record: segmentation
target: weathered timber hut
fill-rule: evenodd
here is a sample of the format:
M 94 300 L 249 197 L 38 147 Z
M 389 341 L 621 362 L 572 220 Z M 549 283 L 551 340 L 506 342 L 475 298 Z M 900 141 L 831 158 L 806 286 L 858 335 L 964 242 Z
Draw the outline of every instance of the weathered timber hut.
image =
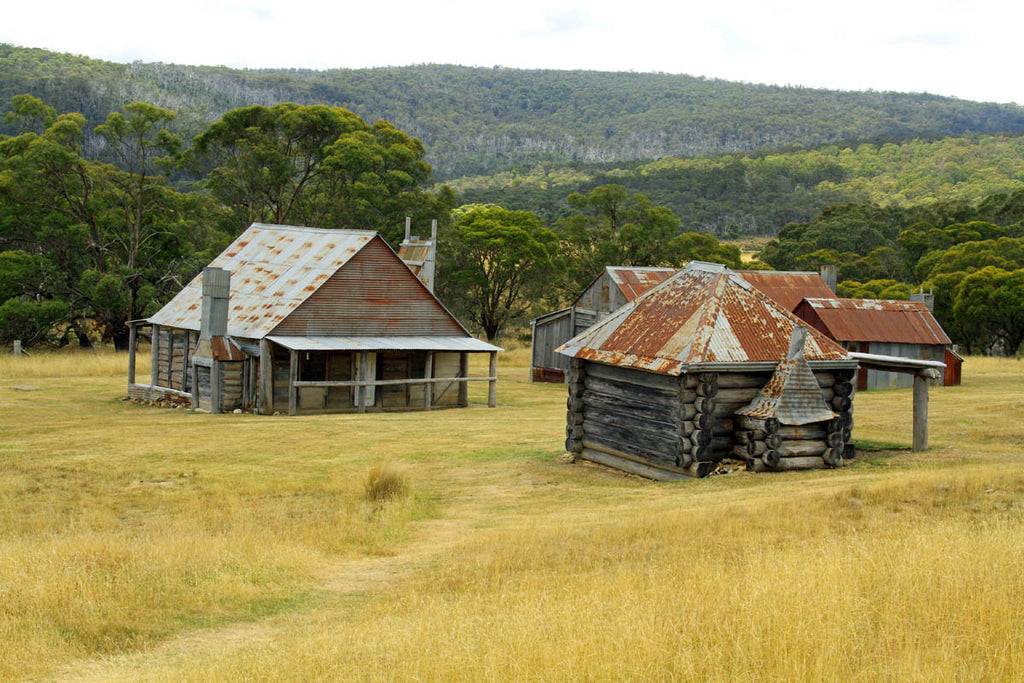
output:
M 718 461 L 733 456 L 736 411 L 758 397 L 787 353 L 794 330 L 805 324 L 723 265 L 694 262 L 558 349 L 570 359 L 566 449 L 577 456 L 652 478 L 663 479 L 707 475 Z M 852 426 L 852 378 L 858 363 L 841 347 L 817 330 L 809 330 L 803 344 L 803 355 L 831 410 L 847 413 Z
M 576 299 L 570 307 L 546 314 L 531 321 L 532 338 L 531 381 L 548 382 L 563 382 L 569 365 L 568 358 L 554 351 L 558 347 L 642 294 L 661 283 L 678 270 L 674 268 L 607 266 Z
M 951 341 L 923 301 L 806 298 L 795 308 L 796 315 L 850 351 L 919 360 L 943 362 L 947 365 L 944 373 L 933 383 L 949 385 L 959 383 L 962 359 L 950 349 Z M 857 390 L 865 390 L 910 387 L 914 381 L 911 375 L 862 367 L 857 374 Z
M 132 398 L 188 400 L 197 408 L 217 412 L 239 409 L 266 414 L 418 409 L 467 405 L 467 381 L 489 381 L 489 405 L 495 404 L 497 347 L 473 338 L 378 234 L 374 232 L 253 224 L 176 296 L 150 319 L 131 322 L 128 392 Z M 139 328 L 151 327 L 152 369 L 148 384 L 135 382 L 135 351 Z M 489 353 L 491 369 L 486 377 L 469 376 L 469 353 Z

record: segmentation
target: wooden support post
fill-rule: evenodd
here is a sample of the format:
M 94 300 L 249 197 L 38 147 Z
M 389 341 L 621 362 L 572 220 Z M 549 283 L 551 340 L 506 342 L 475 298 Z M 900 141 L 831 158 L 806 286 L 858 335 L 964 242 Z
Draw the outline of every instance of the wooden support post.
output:
M 136 374 L 137 328 L 135 324 L 129 324 L 129 340 L 128 349 L 129 353 L 128 364 L 128 374 L 127 383 L 130 388 L 135 382 Z M 20 341 L 16 341 L 16 356 L 20 354 Z
M 290 350 L 289 376 L 288 381 L 288 415 L 296 415 L 298 408 L 298 388 L 294 385 L 298 378 L 298 367 L 299 361 L 298 356 L 298 352 L 294 350 Z
M 273 376 L 273 355 L 271 344 L 268 339 L 262 338 L 260 342 L 259 385 L 259 413 L 266 415 L 272 414 L 274 409 L 273 402 L 273 389 L 274 385 Z
M 174 332 L 172 327 L 168 331 L 168 343 L 165 352 L 167 359 L 167 387 L 173 388 L 173 364 L 174 342 Z
M 20 358 L 22 354 L 22 344 L 21 340 L 14 340 L 13 345 L 13 356 L 16 358 Z
M 428 411 L 432 409 L 433 395 L 433 383 L 427 381 L 424 385 L 424 410 Z M 433 373 L 434 351 L 428 351 L 426 355 L 425 369 L 424 374 L 424 379 L 432 379 Z
M 912 451 L 922 451 L 928 449 L 928 390 L 929 380 L 935 377 L 939 372 L 930 369 L 915 373 L 913 387 L 913 436 Z
M 189 388 L 189 383 L 188 379 L 190 372 L 190 330 L 185 330 L 184 337 L 183 356 L 182 379 L 182 390 L 186 392 Z
M 489 375 L 492 379 L 489 380 L 488 398 L 488 407 L 492 408 L 496 408 L 496 386 L 497 382 L 496 378 L 497 374 L 497 352 L 495 351 L 490 352 L 489 365 Z
M 152 341 L 151 350 L 151 387 L 155 387 L 158 385 L 159 353 L 159 334 L 160 328 L 156 325 L 151 325 L 151 332 Z
M 368 361 L 366 352 L 360 352 L 356 354 L 356 377 L 357 381 L 364 382 L 368 373 Z M 366 399 L 367 393 L 365 384 L 359 384 L 356 391 L 356 395 L 359 413 L 366 413 Z
M 458 407 L 464 407 L 468 406 L 468 383 L 462 380 L 458 387 Z M 469 361 L 467 352 L 461 352 L 460 355 L 459 377 L 464 378 L 468 377 L 469 373 Z
M 223 394 L 222 390 L 223 378 L 223 366 L 221 361 L 213 360 L 210 369 L 210 412 L 214 414 L 222 413 L 223 408 Z

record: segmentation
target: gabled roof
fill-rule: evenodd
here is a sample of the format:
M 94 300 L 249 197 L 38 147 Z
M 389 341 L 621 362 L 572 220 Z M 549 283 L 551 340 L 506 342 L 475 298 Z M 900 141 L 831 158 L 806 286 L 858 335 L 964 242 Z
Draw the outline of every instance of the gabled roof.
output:
M 373 231 L 333 230 L 254 223 L 208 265 L 231 271 L 231 292 L 228 325 L 228 335 L 252 338 L 263 338 L 333 274 L 376 236 Z M 154 324 L 199 330 L 202 296 L 202 277 L 201 273 L 148 321 Z
M 678 271 L 679 269 L 668 267 L 606 266 L 603 272 L 593 279 L 581 295 L 575 299 L 577 303 L 592 286 L 606 275 L 611 283 L 620 291 L 627 302 L 631 302 L 638 296 L 657 286 Z
M 835 294 L 824 281 L 818 273 L 802 271 L 763 271 L 741 270 L 736 272 L 748 282 L 778 303 L 787 310 L 792 312 L 799 303 L 805 298 L 836 298 Z
M 818 316 L 832 338 L 841 341 L 885 342 L 914 344 L 945 345 L 952 343 L 932 314 L 921 301 L 876 300 L 868 299 L 834 299 L 806 298 L 805 305 Z
M 676 375 L 691 369 L 722 367 L 726 365 L 759 363 L 766 369 L 773 369 L 786 355 L 794 328 L 805 324 L 725 266 L 692 261 L 687 267 L 557 349 L 565 355 L 616 365 Z M 844 367 L 854 365 L 846 351 L 815 329 L 806 338 L 804 353 L 809 362 L 835 362 Z
M 231 272 L 228 334 L 233 337 L 259 339 L 288 327 L 284 334 L 315 334 L 307 329 L 324 327 L 331 334 L 342 334 L 353 324 L 339 324 L 354 316 L 366 315 L 395 323 L 388 325 L 379 324 L 373 329 L 396 328 L 398 334 L 415 335 L 424 333 L 401 322 L 406 318 L 428 315 L 444 324 L 433 325 L 439 330 L 427 334 L 469 336 L 461 325 L 408 269 L 380 236 L 371 231 L 321 229 L 254 223 L 209 264 Z M 202 304 L 202 274 L 198 275 L 148 321 L 152 324 L 199 330 Z M 326 316 L 319 324 L 316 316 Z

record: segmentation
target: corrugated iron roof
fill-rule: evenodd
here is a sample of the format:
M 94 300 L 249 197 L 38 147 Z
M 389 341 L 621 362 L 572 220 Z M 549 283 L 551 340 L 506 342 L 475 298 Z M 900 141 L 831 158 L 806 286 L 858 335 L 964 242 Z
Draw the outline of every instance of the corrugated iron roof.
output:
M 254 223 L 208 265 L 231 270 L 231 288 L 228 323 L 228 334 L 235 337 L 261 338 L 266 335 L 377 235 L 371 231 L 322 229 Z M 148 321 L 153 324 L 198 330 L 200 326 L 202 291 L 202 277 L 201 273 Z
M 499 347 L 471 337 L 367 337 L 285 336 L 271 335 L 266 339 L 289 349 L 299 351 L 392 351 L 415 350 L 422 351 L 479 352 L 502 351 Z
M 560 347 L 558 351 L 566 355 L 611 364 L 668 374 L 678 375 L 695 365 L 775 363 L 786 356 L 793 329 L 805 324 L 723 265 L 693 262 L 658 286 L 640 296 L 605 319 Z M 804 348 L 805 357 L 810 361 L 849 361 L 848 353 L 821 333 L 810 329 Z
M 627 302 L 631 302 L 638 296 L 650 290 L 676 273 L 678 269 L 663 267 L 637 267 L 607 266 L 606 270 L 610 279 L 621 291 Z
M 775 372 L 758 397 L 746 406 L 737 410 L 736 414 L 763 419 L 776 418 L 784 425 L 803 425 L 832 419 L 836 415 L 825 403 L 821 389 L 809 366 L 804 358 L 793 358 L 781 361 Z
M 952 342 L 922 301 L 875 300 L 869 299 L 835 299 L 807 298 L 806 302 L 820 318 L 835 339 L 842 341 L 886 342 L 916 344 L 946 345 Z
M 805 298 L 836 298 L 836 296 L 818 273 L 801 271 L 761 271 L 741 270 L 736 271 L 741 277 L 785 308 L 792 312 L 799 303 Z

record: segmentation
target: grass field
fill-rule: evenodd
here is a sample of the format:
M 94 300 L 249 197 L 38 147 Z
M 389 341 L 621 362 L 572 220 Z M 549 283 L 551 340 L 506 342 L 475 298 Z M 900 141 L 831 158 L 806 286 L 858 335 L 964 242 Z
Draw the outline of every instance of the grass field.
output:
M 854 402 L 859 461 L 841 470 L 759 475 L 740 472 L 685 482 L 653 483 L 594 466 L 562 462 L 565 387 L 527 383 L 527 351 L 502 354 L 498 409 L 487 409 L 484 383 L 472 385 L 468 410 L 302 417 L 200 414 L 123 402 L 125 357 L 109 353 L 0 357 L 0 679 L 140 680 L 972 680 L 1024 680 L 1024 373 L 1021 362 L 971 358 L 964 365 L 964 385 L 931 391 L 931 450 L 910 454 L 911 393 L 903 390 L 860 394 Z M 367 479 L 382 468 L 404 486 L 391 498 L 367 496 Z

